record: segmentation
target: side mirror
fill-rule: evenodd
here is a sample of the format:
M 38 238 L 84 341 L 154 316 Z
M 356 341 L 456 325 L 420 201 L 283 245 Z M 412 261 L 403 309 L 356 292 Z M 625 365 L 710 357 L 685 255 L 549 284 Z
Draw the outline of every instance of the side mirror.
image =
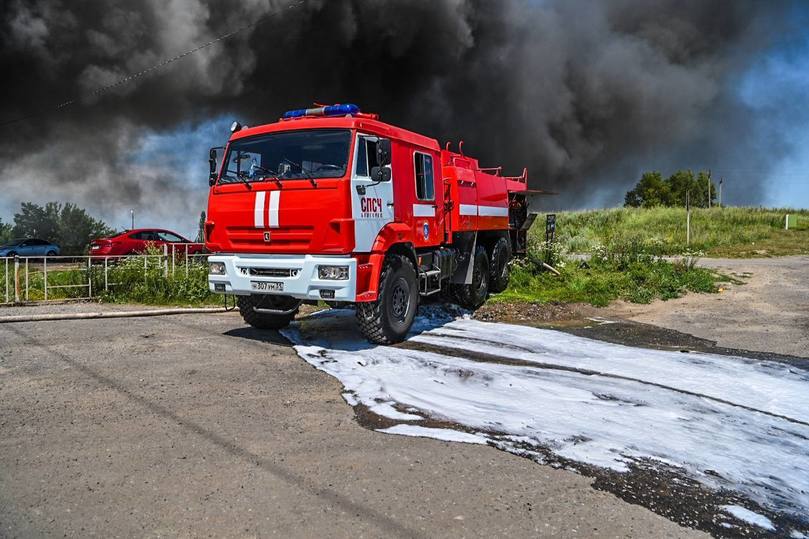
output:
M 377 141 L 377 166 L 382 167 L 391 164 L 391 140 L 382 138 Z
M 219 151 L 225 149 L 221 147 L 214 147 L 209 150 L 209 186 L 213 186 L 216 182 L 218 174 L 219 164 L 218 159 L 220 155 Z
M 371 168 L 371 179 L 377 182 L 389 182 L 392 176 L 391 169 L 387 167 L 376 166 Z

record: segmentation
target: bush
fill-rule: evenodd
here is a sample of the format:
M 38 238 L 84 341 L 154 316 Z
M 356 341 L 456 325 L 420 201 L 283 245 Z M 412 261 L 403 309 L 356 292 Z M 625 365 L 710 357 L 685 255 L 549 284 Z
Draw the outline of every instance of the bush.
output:
M 624 242 L 613 241 L 610 247 L 600 246 L 594 249 L 592 257 L 586 262 L 560 258 L 556 266 L 561 275 L 557 276 L 541 267 L 544 259 L 543 243 L 531 243 L 525 259 L 514 262 L 510 285 L 506 291 L 497 296 L 495 300 L 509 300 L 539 302 L 574 302 L 589 303 L 595 306 L 605 306 L 615 299 L 622 299 L 636 303 L 648 303 L 655 299 L 665 300 L 679 297 L 688 292 L 715 292 L 718 276 L 710 270 L 697 267 L 695 255 L 675 264 L 649 254 L 645 251 L 641 242 L 631 240 Z

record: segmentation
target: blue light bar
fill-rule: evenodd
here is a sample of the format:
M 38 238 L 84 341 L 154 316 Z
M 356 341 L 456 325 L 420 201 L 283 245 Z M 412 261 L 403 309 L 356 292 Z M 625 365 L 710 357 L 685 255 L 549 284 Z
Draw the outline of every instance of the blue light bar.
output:
M 284 119 L 298 118 L 308 116 L 325 116 L 323 117 L 354 115 L 360 112 L 360 108 L 354 104 L 338 104 L 329 106 L 314 108 L 293 110 L 286 112 L 283 116 Z

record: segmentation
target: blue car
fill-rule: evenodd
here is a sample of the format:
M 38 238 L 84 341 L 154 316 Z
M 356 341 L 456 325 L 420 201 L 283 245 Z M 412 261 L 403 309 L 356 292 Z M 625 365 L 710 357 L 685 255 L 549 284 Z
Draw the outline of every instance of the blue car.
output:
M 21 239 L 12 241 L 5 245 L 0 246 L 0 257 L 11 257 L 15 256 L 26 257 L 55 256 L 60 254 L 60 247 L 52 243 L 38 239 Z

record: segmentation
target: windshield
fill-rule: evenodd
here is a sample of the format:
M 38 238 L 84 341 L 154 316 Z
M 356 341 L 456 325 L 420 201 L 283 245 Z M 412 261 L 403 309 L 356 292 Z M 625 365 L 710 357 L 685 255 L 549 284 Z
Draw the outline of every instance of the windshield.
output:
M 260 181 L 268 178 L 281 180 L 292 179 L 335 178 L 343 176 L 346 172 L 351 138 L 349 130 L 319 129 L 275 133 L 253 137 L 236 141 L 230 144 L 226 158 L 226 167 L 218 183 L 226 183 Z

